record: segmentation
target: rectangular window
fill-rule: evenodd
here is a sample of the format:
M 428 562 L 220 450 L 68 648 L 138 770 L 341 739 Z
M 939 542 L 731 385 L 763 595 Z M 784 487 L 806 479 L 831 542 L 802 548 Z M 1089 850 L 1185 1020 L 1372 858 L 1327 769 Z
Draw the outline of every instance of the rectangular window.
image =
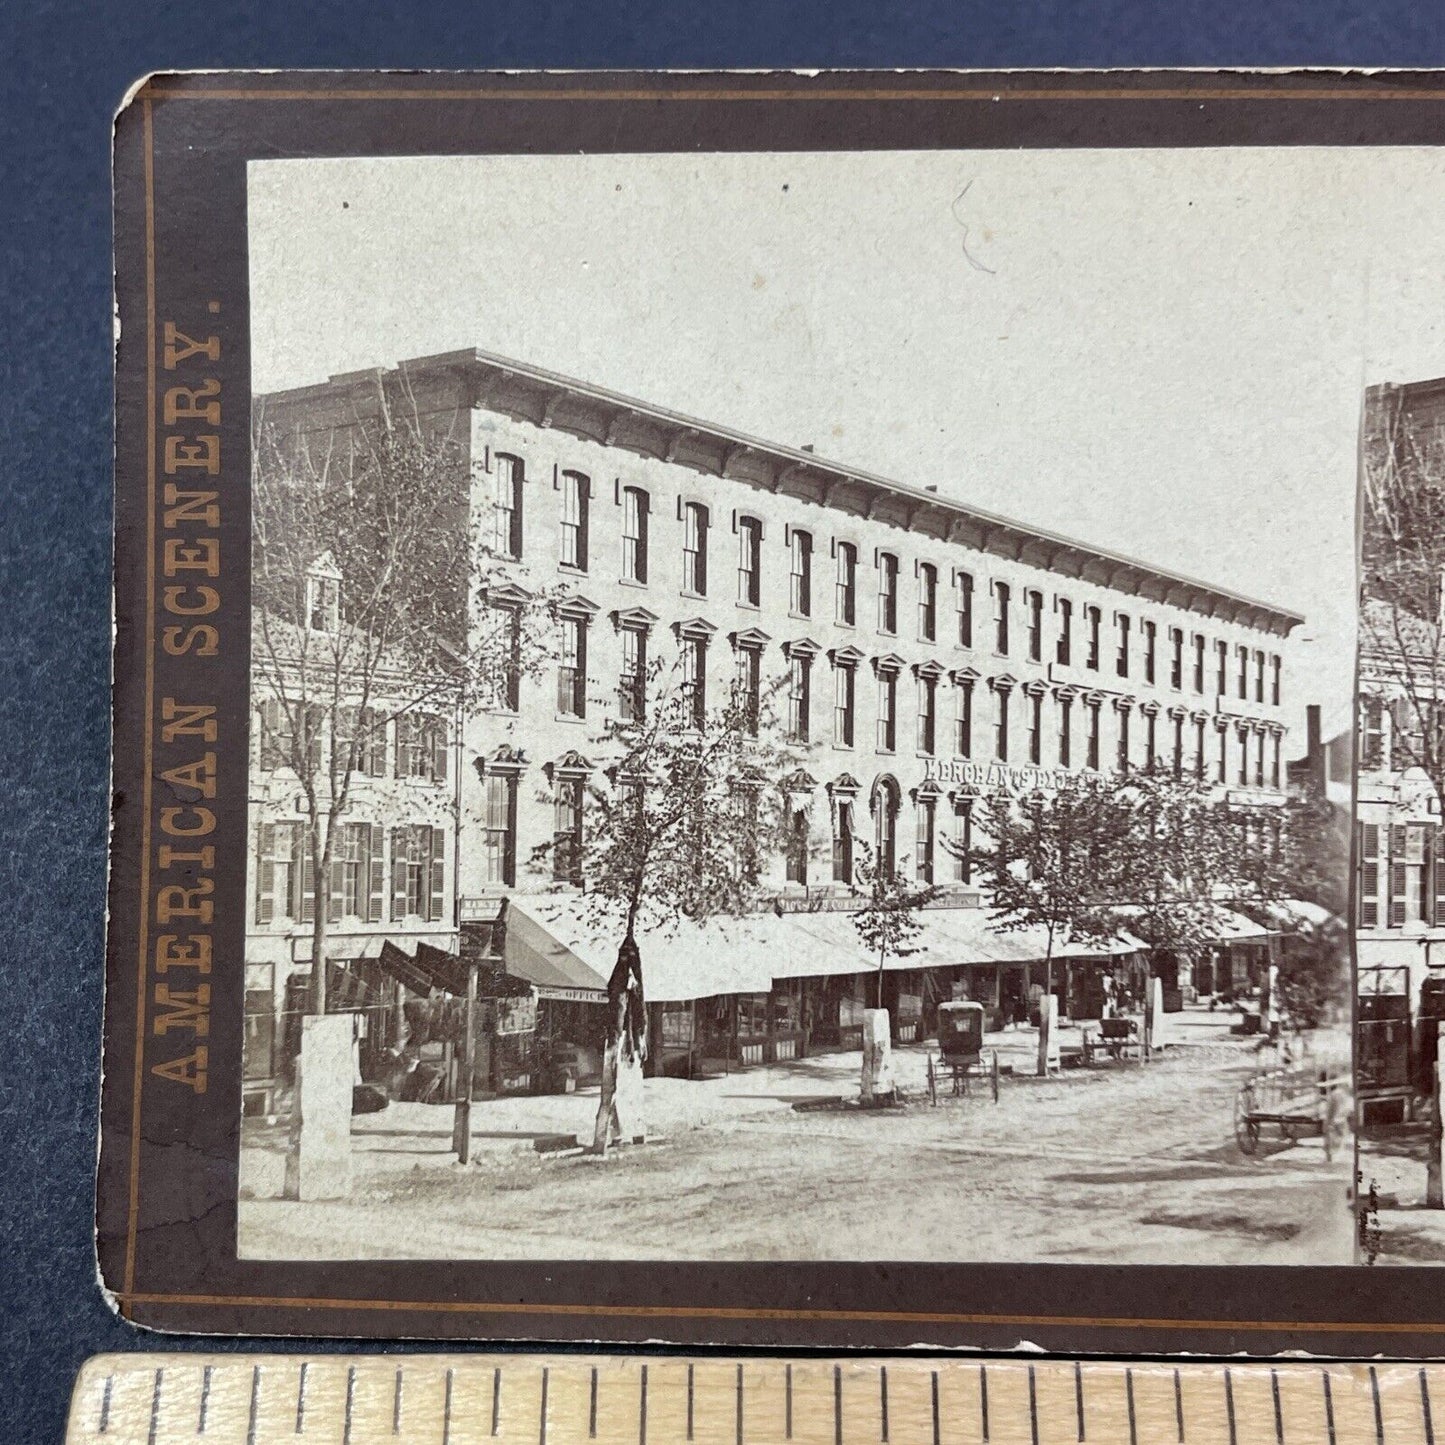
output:
M 970 573 L 960 571 L 955 574 L 955 600 L 956 604 L 958 645 L 969 650 L 973 647 L 973 579 Z
M 1156 660 L 1157 624 L 1152 620 L 1145 620 L 1142 624 L 1144 647 L 1144 681 L 1152 686 L 1156 680 Z
M 1255 733 L 1256 741 L 1256 752 L 1254 768 L 1254 783 L 1256 787 L 1263 788 L 1265 781 L 1265 764 L 1266 738 L 1263 730 Z
M 408 825 L 395 828 L 392 835 L 392 921 L 399 922 L 414 917 L 432 921 L 441 921 L 444 901 L 444 830 L 426 825 Z
M 1116 709 L 1117 723 L 1117 741 L 1116 764 L 1118 772 L 1122 775 L 1127 775 L 1131 769 L 1130 746 L 1130 711 L 1125 708 Z
M 624 579 L 645 585 L 648 580 L 648 537 L 650 506 L 649 494 L 640 487 L 630 486 L 623 490 L 623 527 L 622 572 Z
M 1282 667 L 1281 656 L 1277 655 L 1271 655 L 1270 661 L 1271 673 L 1271 704 L 1277 707 L 1281 705 L 1281 671 Z
M 644 720 L 646 709 L 647 661 L 648 633 L 641 627 L 624 627 L 621 632 L 622 662 L 619 684 L 619 709 L 622 720 L 628 722 L 639 722 Z
M 1001 762 L 1009 761 L 1009 692 L 1005 689 L 998 689 L 995 694 L 997 703 L 995 734 L 995 758 Z
M 1237 680 L 1237 694 L 1240 700 L 1246 699 L 1248 694 L 1248 666 L 1249 650 L 1241 645 L 1236 648 L 1238 669 Z
M 809 835 L 807 810 L 802 808 L 791 808 L 788 820 L 786 857 L 786 876 L 788 882 L 805 886 L 808 882 L 808 845 Z
M 386 768 L 386 727 L 374 708 L 341 707 L 336 712 L 336 744 L 338 769 L 372 777 L 384 776 Z
M 878 673 L 877 749 L 883 752 L 892 752 L 896 750 L 897 673 L 890 670 Z
M 1227 781 L 1228 771 L 1228 743 L 1229 731 L 1227 726 L 1217 727 L 1218 741 L 1217 782 L 1224 785 Z
M 855 544 L 848 542 L 838 542 L 836 546 L 837 571 L 836 580 L 836 621 L 848 626 L 856 625 L 857 603 L 857 550 Z
M 299 919 L 301 911 L 301 862 L 305 845 L 302 824 L 298 822 L 260 823 L 258 829 L 256 920 L 261 925 L 276 921 Z
M 566 472 L 562 475 L 561 564 L 584 572 L 588 566 L 590 487 L 590 479 L 578 473 Z
M 586 716 L 587 621 L 584 617 L 564 616 L 560 619 L 561 631 L 561 649 L 558 676 L 557 709 L 562 716 L 580 718 Z
M 834 743 L 839 746 L 853 747 L 855 738 L 856 674 L 854 668 L 835 664 Z
M 1377 824 L 1359 823 L 1358 830 L 1360 868 L 1359 889 L 1359 927 L 1364 928 L 1377 928 L 1380 922 L 1380 891 L 1381 873 L 1380 842 L 1381 828 Z
M 580 778 L 558 778 L 555 789 L 555 807 L 553 873 L 554 880 L 580 886 L 582 879 L 583 835 L 583 783 Z
M 1170 650 L 1170 662 L 1169 685 L 1173 690 L 1181 690 L 1183 686 L 1183 648 L 1184 642 L 1182 630 L 1176 627 L 1169 630 Z
M 936 752 L 936 716 L 935 712 L 936 680 L 933 676 L 920 676 L 918 683 L 917 749 L 926 755 L 931 756 Z
M 1193 689 L 1196 693 L 1203 694 L 1205 686 L 1205 675 L 1206 665 L 1205 661 L 1206 641 L 1203 635 L 1195 633 L 1192 640 L 1193 652 Z
M 738 579 L 738 601 L 746 605 L 756 607 L 760 605 L 761 595 L 761 558 L 762 524 L 757 518 L 740 517 L 737 524 L 739 544 Z
M 736 705 L 740 710 L 742 727 L 749 736 L 758 736 L 761 700 L 760 689 L 761 654 L 757 647 L 739 647 L 736 654 Z
M 1275 733 L 1272 737 L 1272 752 L 1270 772 L 1271 786 L 1276 790 L 1281 787 L 1281 734 Z
M 1249 782 L 1249 732 L 1247 727 L 1240 726 L 1236 729 L 1239 754 L 1239 762 L 1237 779 L 1239 786 L 1247 786 Z
M 1145 714 L 1145 765 L 1148 770 L 1152 770 L 1157 762 L 1157 715 L 1151 710 Z
M 1071 664 L 1072 639 L 1071 635 L 1072 613 L 1072 603 L 1067 598 L 1057 597 L 1055 601 L 1055 607 L 1059 620 L 1059 630 L 1056 645 L 1056 659 L 1059 665 L 1066 666 Z
M 790 538 L 790 611 L 800 617 L 811 617 L 812 568 L 813 538 L 809 532 L 793 529 Z
M 396 719 L 397 759 L 396 776 L 400 778 L 415 778 L 433 782 L 445 782 L 447 778 L 448 732 L 445 721 L 434 715 L 419 713 L 403 713 Z
M 956 683 L 956 712 L 955 751 L 958 756 L 965 758 L 971 757 L 972 749 L 972 718 L 973 684 L 972 680 L 964 680 Z
M 919 798 L 915 808 L 915 875 L 918 882 L 931 885 L 935 878 L 935 815 L 936 806 L 934 798 Z
M 1126 614 L 1121 613 L 1116 616 L 1117 635 L 1116 676 L 1123 678 L 1128 677 L 1130 664 L 1130 646 L 1131 618 Z
M 307 578 L 307 616 L 309 629 L 318 632 L 335 634 L 339 627 L 340 582 L 334 576 L 312 575 Z
M 937 627 L 937 606 L 938 576 L 937 569 L 932 563 L 921 563 L 919 569 L 918 629 L 920 640 L 931 642 L 936 641 Z
M 502 556 L 513 559 L 520 559 L 523 547 L 523 495 L 524 473 L 523 463 L 519 458 L 499 454 L 494 459 L 495 475 L 494 549 Z
M 1058 731 L 1058 764 L 1063 767 L 1071 767 L 1071 745 L 1072 699 L 1066 696 L 1059 698 Z
M 891 635 L 897 633 L 898 609 L 898 558 L 892 554 L 885 552 L 878 554 L 878 631 Z
M 1255 701 L 1262 704 L 1265 700 L 1265 653 L 1261 650 L 1256 650 L 1254 654 L 1255 668 Z
M 954 822 L 954 844 L 952 849 L 954 881 L 965 884 L 972 882 L 971 852 L 972 848 L 971 800 L 964 798 L 955 798 L 953 802 Z
M 497 665 L 493 679 L 492 707 L 514 712 L 519 709 L 523 667 L 522 646 L 523 641 L 521 608 L 496 604 L 489 609 L 493 625 L 493 635 L 497 656 Z
M 707 643 L 705 638 L 689 637 L 682 640 L 683 679 L 682 692 L 685 715 L 690 726 L 701 731 L 705 726 L 707 702 L 706 695 L 707 688 L 706 665 Z
M 1028 732 L 1028 759 L 1031 764 L 1040 765 L 1042 754 L 1042 694 L 1036 692 L 1029 695 Z
M 1085 664 L 1088 669 L 1097 671 L 1100 666 L 1100 642 L 1101 612 L 1099 607 L 1092 605 L 1085 607 L 1086 630 L 1086 659 Z
M 1026 595 L 1027 617 L 1027 636 L 1028 656 L 1030 660 L 1037 662 L 1042 660 L 1042 594 L 1036 590 L 1031 590 Z
M 1173 775 L 1176 779 L 1182 778 L 1184 771 L 1184 743 L 1183 730 L 1184 720 L 1182 716 L 1173 716 L 1172 720 L 1171 769 Z
M 702 503 L 690 502 L 684 505 L 683 514 L 684 529 L 683 550 L 683 591 L 700 596 L 707 595 L 707 560 L 709 517 L 707 508 Z
M 334 898 L 338 896 L 343 916 L 367 919 L 371 886 L 371 850 L 372 828 L 369 824 L 349 823 L 344 825 L 339 843 L 339 865 L 332 892 Z
M 804 653 L 793 653 L 789 662 L 788 705 L 788 720 L 787 729 L 789 740 L 796 742 L 809 742 L 811 702 L 810 696 L 812 658 Z
M 515 774 L 492 772 L 485 776 L 485 819 L 483 843 L 483 883 L 495 886 L 516 886 L 517 778 Z
M 1086 703 L 1087 718 L 1086 765 L 1089 769 L 1098 770 L 1100 765 L 1100 703 Z
M 1216 694 L 1223 697 L 1227 691 L 1228 643 L 1222 640 L 1215 643 L 1217 662 Z
M 1010 588 L 1007 583 L 999 581 L 994 583 L 995 631 L 995 650 L 999 655 L 1006 656 L 1009 650 L 1009 616 Z
M 1195 778 L 1202 783 L 1205 777 L 1207 763 L 1206 756 L 1206 727 L 1205 720 L 1201 718 L 1195 718 Z
M 851 801 L 841 799 L 835 806 L 834 827 L 832 845 L 832 869 L 834 881 L 849 884 L 853 883 L 853 818 Z

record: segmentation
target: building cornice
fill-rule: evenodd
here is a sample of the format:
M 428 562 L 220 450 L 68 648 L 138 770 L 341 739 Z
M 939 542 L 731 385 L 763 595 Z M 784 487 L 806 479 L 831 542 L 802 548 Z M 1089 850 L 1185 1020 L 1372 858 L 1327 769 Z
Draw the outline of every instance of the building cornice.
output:
M 403 361 L 394 369 L 378 368 L 331 377 L 327 382 L 270 394 L 257 405 L 294 404 L 349 393 L 359 400 L 389 385 L 415 387 L 432 379 L 456 384 L 466 404 L 505 414 L 545 427 L 774 493 L 785 493 L 835 509 L 1051 571 L 1080 577 L 1116 591 L 1285 637 L 1305 620 L 1301 614 L 941 496 L 934 488 L 914 486 L 663 408 L 528 364 L 477 349 L 466 349 Z

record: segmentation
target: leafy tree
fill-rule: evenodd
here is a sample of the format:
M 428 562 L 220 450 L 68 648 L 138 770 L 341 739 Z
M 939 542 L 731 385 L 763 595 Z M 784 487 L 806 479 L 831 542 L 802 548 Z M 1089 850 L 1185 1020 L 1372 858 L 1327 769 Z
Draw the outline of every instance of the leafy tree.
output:
M 875 1003 L 881 1009 L 884 971 L 888 957 L 906 957 L 918 951 L 912 944 L 921 930 L 919 914 L 940 892 L 933 884 L 912 884 L 901 864 L 889 870 L 881 865 L 868 845 L 859 843 L 860 856 L 855 867 L 856 878 L 864 885 L 863 904 L 851 917 L 864 947 L 878 956 Z
M 615 1109 L 620 1082 L 638 1079 L 646 1050 L 646 967 L 640 939 L 669 935 L 719 916 L 742 916 L 757 907 L 772 891 L 766 872 L 786 844 L 787 797 L 780 785 L 793 754 L 768 740 L 771 691 L 760 698 L 733 689 L 722 707 L 705 710 L 680 661 L 669 669 L 655 663 L 625 709 L 612 710 L 596 740 L 597 767 L 589 783 L 581 855 L 574 863 L 583 912 L 620 933 L 616 963 L 608 980 L 607 1027 L 602 1086 L 594 1134 L 594 1149 L 604 1154 L 621 1121 Z M 533 857 L 538 862 L 556 847 L 544 844 Z

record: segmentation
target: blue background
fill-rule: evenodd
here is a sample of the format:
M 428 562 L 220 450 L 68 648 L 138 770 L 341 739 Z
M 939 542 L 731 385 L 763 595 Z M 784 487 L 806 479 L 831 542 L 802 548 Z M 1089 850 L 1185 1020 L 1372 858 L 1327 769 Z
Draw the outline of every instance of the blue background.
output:
M 0 903 L 0 1028 L 0 1229 L 0 1420 L 6 1440 L 59 1441 L 75 1369 L 95 1351 L 235 1346 L 141 1335 L 113 1316 L 95 1286 L 91 1233 L 101 1006 L 109 713 L 111 454 L 110 121 L 128 85 L 150 69 L 232 67 L 628 67 L 915 66 L 1022 67 L 1296 65 L 1445 66 L 1445 6 L 1438 1 L 1220 0 L 1197 9 L 1142 0 L 982 4 L 919 1 L 681 5 L 674 0 L 628 3 L 325 0 L 307 5 L 110 5 L 13 0 L 0 20 L 4 125 L 0 148 L 0 631 Z

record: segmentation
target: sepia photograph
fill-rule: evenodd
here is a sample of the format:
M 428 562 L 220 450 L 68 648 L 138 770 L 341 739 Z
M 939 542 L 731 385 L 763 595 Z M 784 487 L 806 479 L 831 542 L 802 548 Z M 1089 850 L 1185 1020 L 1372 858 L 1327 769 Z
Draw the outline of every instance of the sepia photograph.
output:
M 1445 333 L 1431 305 L 1444 254 L 1445 164 L 1426 148 L 1249 148 L 501 156 L 251 160 L 247 174 L 252 409 L 249 825 L 238 1253 L 247 1260 L 767 1260 L 1321 1265 L 1445 1256 L 1434 1032 L 1445 997 L 1445 875 L 1439 872 L 1445 380 Z

